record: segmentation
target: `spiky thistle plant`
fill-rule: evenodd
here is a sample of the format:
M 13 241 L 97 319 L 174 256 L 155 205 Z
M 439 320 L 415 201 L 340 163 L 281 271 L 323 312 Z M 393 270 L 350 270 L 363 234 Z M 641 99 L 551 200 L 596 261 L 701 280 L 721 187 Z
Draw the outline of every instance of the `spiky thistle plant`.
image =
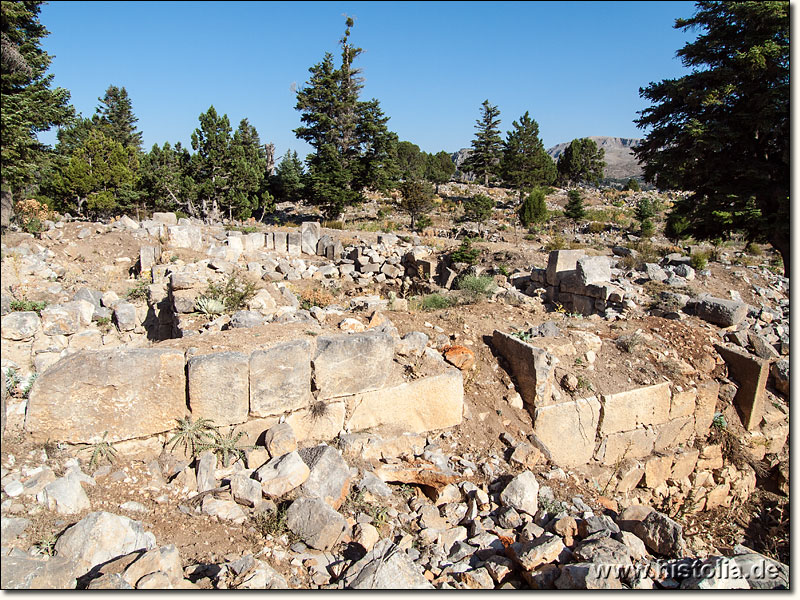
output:
M 245 454 L 245 450 L 252 447 L 244 446 L 240 447 L 236 445 L 243 436 L 244 432 L 239 432 L 234 434 L 233 430 L 227 434 L 223 434 L 215 429 L 210 441 L 201 443 L 198 447 L 198 452 L 202 452 L 208 450 L 215 452 L 221 458 L 223 466 L 228 466 L 231 462 L 231 458 L 244 460 L 246 458 Z
M 167 446 L 172 445 L 172 450 L 181 445 L 188 456 L 196 456 L 200 451 L 200 446 L 214 439 L 215 429 L 212 420 L 201 418 L 196 421 L 192 421 L 192 417 L 188 415 L 183 418 L 178 419 L 178 426 L 176 431 L 167 443 Z
M 110 442 L 106 441 L 107 431 L 103 431 L 102 440 L 90 445 L 92 449 L 92 454 L 89 463 L 90 469 L 93 469 L 103 461 L 107 461 L 109 464 L 113 464 L 116 459 L 117 453 Z

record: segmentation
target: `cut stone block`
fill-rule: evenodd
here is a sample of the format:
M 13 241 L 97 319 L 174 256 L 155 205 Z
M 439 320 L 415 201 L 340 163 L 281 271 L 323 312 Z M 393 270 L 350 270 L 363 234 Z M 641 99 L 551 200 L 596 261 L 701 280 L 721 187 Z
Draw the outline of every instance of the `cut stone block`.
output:
M 452 369 L 444 374 L 422 378 L 396 386 L 355 395 L 345 398 L 351 415 L 347 423 L 347 429 L 351 431 L 360 431 L 385 425 L 400 428 L 405 431 L 417 433 L 459 425 L 462 420 L 464 392 L 462 375 L 459 371 Z
M 288 253 L 288 241 L 287 232 L 273 232 L 274 244 L 274 248 L 276 252 L 283 253 Z
M 670 476 L 673 459 L 669 454 L 664 456 L 651 456 L 645 463 L 645 486 L 651 489 L 654 489 L 665 483 Z
M 173 248 L 182 248 L 200 251 L 203 249 L 202 240 L 202 231 L 200 227 L 184 225 L 167 226 L 167 245 Z
M 319 223 L 315 222 L 303 222 L 301 225 L 301 250 L 303 254 L 316 255 L 317 244 L 321 235 L 321 227 Z
M 287 251 L 288 255 L 293 256 L 301 256 L 302 234 L 298 232 L 289 232 L 287 235 Z
M 312 361 L 315 387 L 319 392 L 318 399 L 324 399 L 365 392 L 383 387 L 390 374 L 394 356 L 394 339 L 389 333 L 371 331 L 362 333 L 327 336 L 320 336 L 317 340 L 316 353 Z
M 280 414 L 309 406 L 312 400 L 311 389 L 311 343 L 306 340 L 296 340 L 279 344 L 271 348 L 253 352 L 250 357 L 250 415 L 258 417 Z
M 558 286 L 560 278 L 564 273 L 577 270 L 577 260 L 585 256 L 585 250 L 554 250 L 549 253 L 546 277 L 547 283 L 552 286 Z
M 578 259 L 576 264 L 577 270 L 577 277 L 581 284 L 585 286 L 592 284 L 597 284 L 610 281 L 612 276 L 610 259 L 605 256 L 592 256 Z
M 699 450 L 695 448 L 690 448 L 674 455 L 670 479 L 679 480 L 689 476 L 694 471 L 699 455 Z
M 249 357 L 244 354 L 236 352 L 224 352 L 191 357 L 188 362 L 188 375 L 189 403 L 192 414 L 195 418 L 210 419 L 216 426 L 242 423 L 247 419 L 249 406 Z
M 556 357 L 542 349 L 531 345 L 511 335 L 495 330 L 493 334 L 492 343 L 494 347 L 508 362 L 518 385 L 518 390 L 524 401 L 535 408 L 545 406 L 553 403 L 554 370 L 559 361 Z
M 712 423 L 716 408 L 720 386 L 719 382 L 713 380 L 709 380 L 700 383 L 697 387 L 697 393 L 695 415 L 695 430 L 697 435 L 703 437 L 707 434 Z
M 663 451 L 669 448 L 673 448 L 681 444 L 687 443 L 694 433 L 694 416 L 689 416 L 670 420 L 663 424 L 654 427 L 657 437 L 654 446 L 654 451 L 659 452 Z
M 31 389 L 25 425 L 33 440 L 78 443 L 92 443 L 101 441 L 104 430 L 108 432 L 106 440 L 110 442 L 144 437 L 174 429 L 177 419 L 186 415 L 186 382 L 184 353 L 178 350 L 166 349 L 111 349 L 113 350 L 80 351 L 66 357 L 53 365 L 38 378 Z
M 739 302 L 714 297 L 704 294 L 698 297 L 698 301 L 695 305 L 695 311 L 698 317 L 721 327 L 728 327 L 739 324 L 747 315 L 748 309 L 747 304 Z
M 742 420 L 744 427 L 749 431 L 755 430 L 759 425 L 763 415 L 766 390 L 766 384 L 769 374 L 769 362 L 755 357 L 743 350 L 730 346 L 715 344 L 715 348 L 727 363 L 729 377 L 739 384 L 738 390 L 733 401 Z
M 628 458 L 642 458 L 647 456 L 653 451 L 656 435 L 655 431 L 644 429 L 636 429 L 631 431 L 612 433 L 605 437 L 598 450 L 595 457 L 605 465 L 614 465 L 619 461 Z
M 572 467 L 588 463 L 594 452 L 596 435 L 600 414 L 600 403 L 595 396 L 535 409 L 533 433 L 535 445 L 544 453 L 548 460 L 561 467 Z
M 602 396 L 603 416 L 600 432 L 602 436 L 613 433 L 632 430 L 638 426 L 660 424 L 665 422 L 669 419 L 671 396 L 669 381 L 664 383 L 609 395 Z
M 697 395 L 697 388 L 692 388 L 685 391 L 673 391 L 672 396 L 669 419 L 674 419 L 684 417 L 692 416 L 695 411 Z

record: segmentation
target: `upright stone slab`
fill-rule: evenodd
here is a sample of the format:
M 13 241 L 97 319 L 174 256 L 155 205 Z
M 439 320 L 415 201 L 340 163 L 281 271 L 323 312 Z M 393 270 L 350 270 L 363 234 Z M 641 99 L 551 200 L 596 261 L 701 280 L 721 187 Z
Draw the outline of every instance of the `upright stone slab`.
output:
M 144 246 L 140 247 L 140 272 L 144 273 L 150 271 L 155 264 L 157 263 L 161 256 L 161 248 L 160 243 L 152 246 Z
M 315 255 L 316 253 L 317 245 L 321 235 L 321 227 L 319 223 L 315 222 L 303 222 L 301 225 L 301 249 L 303 254 Z
M 178 419 L 186 415 L 186 382 L 184 353 L 173 349 L 131 349 L 117 348 L 112 350 L 81 351 L 63 358 L 44 372 L 35 382 L 30 393 L 25 423 L 25 428 L 35 441 L 62 441 L 72 443 L 93 443 L 101 440 L 104 431 L 109 432 L 105 440 L 111 442 L 149 436 L 173 429 Z
M 296 340 L 276 345 L 267 349 L 254 351 L 250 357 L 250 414 L 255 417 L 263 417 L 280 414 L 309 406 L 313 399 L 311 392 L 311 343 L 307 340 Z
M 258 232 L 243 235 L 244 252 L 254 252 L 263 248 L 265 244 L 265 237 L 264 233 Z
M 559 362 L 557 358 L 543 349 L 532 346 L 511 335 L 495 330 L 493 334 L 492 343 L 495 348 L 508 362 L 519 387 L 519 392 L 525 402 L 535 408 L 553 403 L 552 393 L 554 382 L 554 368 Z
M 758 358 L 741 349 L 716 343 L 715 348 L 725 361 L 728 367 L 728 376 L 740 385 L 734 399 L 734 403 L 745 427 L 749 431 L 755 430 L 759 425 L 764 413 L 764 409 L 766 382 L 769 375 L 769 362 Z
M 392 387 L 354 395 L 346 398 L 350 416 L 346 427 L 351 431 L 361 431 L 379 427 L 383 425 L 398 427 L 405 431 L 417 433 L 454 426 L 461 423 L 463 411 L 463 379 L 461 373 L 455 369 L 450 369 L 447 373 L 419 379 Z
M 338 261 L 342 256 L 344 252 L 343 246 L 339 240 L 335 240 L 333 243 L 326 246 L 325 255 L 329 260 L 334 260 Z
M 576 264 L 577 272 L 577 278 L 583 286 L 611 281 L 611 268 L 610 259 L 605 256 L 592 256 L 578 259 Z
M 561 467 L 573 467 L 589 463 L 594 452 L 595 440 L 600 414 L 600 402 L 593 396 L 588 398 L 537 408 L 534 412 L 534 423 L 533 432 L 535 444 L 551 462 Z
M 244 354 L 236 352 L 223 352 L 191 357 L 188 362 L 188 374 L 189 404 L 193 417 L 209 419 L 216 425 L 230 425 L 242 423 L 247 419 L 249 408 L 249 357 Z
M 288 252 L 288 239 L 287 232 L 279 232 L 277 231 L 273 233 L 274 243 L 274 248 L 276 252 L 284 254 Z
M 549 286 L 557 286 L 561 278 L 565 273 L 575 271 L 577 267 L 577 260 L 585 256 L 585 250 L 557 250 L 549 252 L 546 279 Z
M 274 236 L 273 232 L 267 232 L 264 234 L 265 244 L 264 248 L 268 251 L 272 251 L 275 250 L 275 245 Z
M 316 388 L 319 392 L 319 398 L 324 399 L 365 392 L 383 387 L 390 373 L 394 355 L 394 340 L 389 333 L 374 331 L 369 331 L 364 333 L 327 336 L 320 336 L 317 340 L 317 348 L 312 363 Z
M 301 256 L 302 234 L 298 232 L 289 232 L 287 235 L 287 251 L 290 256 Z
M 322 256 L 326 256 L 327 248 L 328 246 L 333 244 L 333 240 L 330 235 L 326 234 L 320 237 L 317 243 L 316 254 Z

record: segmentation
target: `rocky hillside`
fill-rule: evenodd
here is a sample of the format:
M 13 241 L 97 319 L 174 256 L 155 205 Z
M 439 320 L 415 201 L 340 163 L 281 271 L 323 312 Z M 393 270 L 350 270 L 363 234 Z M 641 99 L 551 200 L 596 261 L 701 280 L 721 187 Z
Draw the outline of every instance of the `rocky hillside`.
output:
M 626 138 L 602 136 L 589 136 L 601 148 L 605 150 L 605 158 L 606 164 L 605 177 L 611 179 L 619 179 L 633 177 L 642 175 L 642 170 L 631 150 L 642 140 L 638 138 Z M 547 150 L 548 154 L 556 161 L 570 142 L 563 142 Z

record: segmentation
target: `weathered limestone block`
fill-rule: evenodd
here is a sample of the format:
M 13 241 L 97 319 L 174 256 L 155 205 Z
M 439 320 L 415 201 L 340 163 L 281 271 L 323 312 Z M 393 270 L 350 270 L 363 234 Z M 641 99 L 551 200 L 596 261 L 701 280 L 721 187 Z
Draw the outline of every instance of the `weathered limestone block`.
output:
M 611 281 L 611 263 L 609 257 L 605 256 L 591 256 L 578 259 L 576 264 L 577 272 L 577 276 L 580 282 L 585 286 Z
M 287 253 L 291 256 L 301 256 L 302 238 L 302 234 L 298 232 L 289 232 L 287 235 Z
M 405 431 L 417 433 L 459 425 L 462 420 L 464 391 L 462 374 L 455 369 L 450 369 L 447 373 L 419 379 L 396 386 L 354 395 L 345 398 L 351 415 L 346 424 L 349 431 L 359 431 L 385 425 L 397 427 Z
M 709 380 L 700 383 L 697 387 L 697 394 L 695 412 L 695 430 L 697 435 L 704 437 L 708 432 L 715 414 L 720 385 L 716 380 Z
M 681 391 L 673 390 L 672 395 L 669 418 L 673 419 L 690 416 L 694 415 L 697 397 L 697 388 L 690 388 L 689 390 Z
M 140 266 L 140 272 L 144 273 L 150 271 L 160 258 L 162 252 L 160 243 L 153 246 L 144 246 L 140 247 L 140 256 L 139 260 Z
M 380 388 L 385 384 L 390 374 L 394 355 L 394 339 L 388 332 L 369 331 L 361 333 L 318 337 L 316 352 L 312 361 L 315 385 L 321 399 L 325 399 L 364 392 Z
M 195 312 L 195 305 L 197 297 L 200 295 L 200 291 L 193 289 L 173 289 L 171 292 L 172 304 L 174 312 L 180 314 L 187 314 Z
M 257 417 L 263 417 L 280 414 L 309 406 L 312 400 L 311 389 L 311 343 L 306 340 L 296 340 L 279 344 L 270 348 L 253 352 L 250 357 L 250 415 Z
M 244 252 L 254 252 L 263 249 L 265 245 L 265 235 L 261 232 L 255 232 L 242 236 L 243 246 Z
M 647 456 L 652 452 L 657 435 L 654 430 L 640 428 L 629 431 L 613 433 L 604 438 L 596 454 L 596 458 L 606 465 L 614 465 L 619 461 L 628 458 L 642 458 Z
M 600 403 L 595 396 L 588 398 L 535 408 L 533 430 L 534 442 L 550 461 L 561 467 L 572 467 L 588 463 L 594 452 L 596 435 L 600 414 Z
M 45 335 L 71 335 L 77 332 L 81 326 L 81 314 L 79 309 L 73 302 L 68 305 L 52 305 L 45 308 L 40 312 L 41 318 L 42 330 Z
M 564 275 L 569 272 L 574 272 L 577 267 L 577 260 L 585 256 L 585 250 L 556 250 L 549 253 L 546 275 L 547 284 L 551 286 L 557 286 Z
M 603 416 L 600 432 L 602 435 L 631 430 L 641 425 L 654 425 L 664 423 L 669 419 L 671 396 L 669 381 L 656 385 L 639 388 L 625 392 L 602 396 Z
M 228 425 L 242 423 L 247 419 L 249 406 L 249 358 L 244 354 L 236 352 L 223 352 L 191 357 L 188 362 L 188 376 L 189 404 L 192 414 L 196 419 L 201 418 L 210 419 L 216 425 Z
M 24 312 L 12 312 L 3 317 L 0 326 L 0 332 L 2 332 L 2 338 L 17 341 L 30 340 L 39 330 L 41 326 L 41 320 L 38 314 L 33 311 L 28 311 Z
M 670 477 L 675 480 L 680 480 L 688 476 L 694 471 L 699 455 L 699 450 L 695 448 L 688 448 L 681 452 L 676 453 L 673 458 L 672 468 Z
M 167 227 L 167 245 L 173 248 L 182 248 L 200 251 L 203 249 L 202 238 L 202 231 L 200 227 L 189 225 L 175 225 Z
M 660 425 L 654 426 L 657 436 L 654 446 L 655 452 L 661 452 L 668 448 L 672 448 L 680 444 L 685 444 L 694 434 L 694 416 L 687 416 L 674 419 Z
M 116 441 L 148 436 L 175 428 L 177 419 L 186 415 L 186 383 L 184 355 L 181 351 L 168 349 L 116 349 L 111 350 L 81 351 L 63 358 L 38 377 L 31 390 L 24 427 L 35 441 L 64 441 L 72 443 L 93 443 L 101 440 L 104 431 L 108 432 L 107 441 Z
M 177 225 L 177 215 L 173 212 L 154 212 L 152 215 L 152 220 L 156 222 L 161 223 L 168 225 Z
M 701 294 L 695 306 L 695 311 L 697 316 L 707 321 L 722 327 L 728 327 L 739 324 L 747 315 L 748 309 L 747 304 L 740 302 L 713 297 L 707 294 Z
M 649 457 L 645 462 L 645 486 L 649 488 L 654 489 L 665 483 L 667 479 L 671 476 L 671 470 L 674 458 L 670 455 L 665 455 L 661 456 L 657 455 Z
M 492 344 L 509 363 L 513 374 L 517 381 L 519 392 L 525 402 L 535 408 L 548 405 L 553 403 L 554 370 L 559 361 L 556 357 L 541 349 L 528 344 L 517 338 L 508 334 L 495 330 L 493 334 Z
M 746 351 L 732 346 L 725 346 L 721 344 L 715 344 L 715 348 L 727 363 L 729 377 L 739 383 L 739 388 L 733 400 L 745 428 L 749 431 L 755 430 L 759 425 L 764 413 L 766 383 L 769 375 L 770 362 L 751 355 Z
M 273 232 L 274 244 L 274 248 L 276 252 L 283 253 L 287 253 L 288 249 L 287 232 Z
M 303 254 L 315 255 L 317 252 L 317 247 L 321 234 L 321 225 L 317 222 L 303 222 L 301 225 L 301 250 Z

